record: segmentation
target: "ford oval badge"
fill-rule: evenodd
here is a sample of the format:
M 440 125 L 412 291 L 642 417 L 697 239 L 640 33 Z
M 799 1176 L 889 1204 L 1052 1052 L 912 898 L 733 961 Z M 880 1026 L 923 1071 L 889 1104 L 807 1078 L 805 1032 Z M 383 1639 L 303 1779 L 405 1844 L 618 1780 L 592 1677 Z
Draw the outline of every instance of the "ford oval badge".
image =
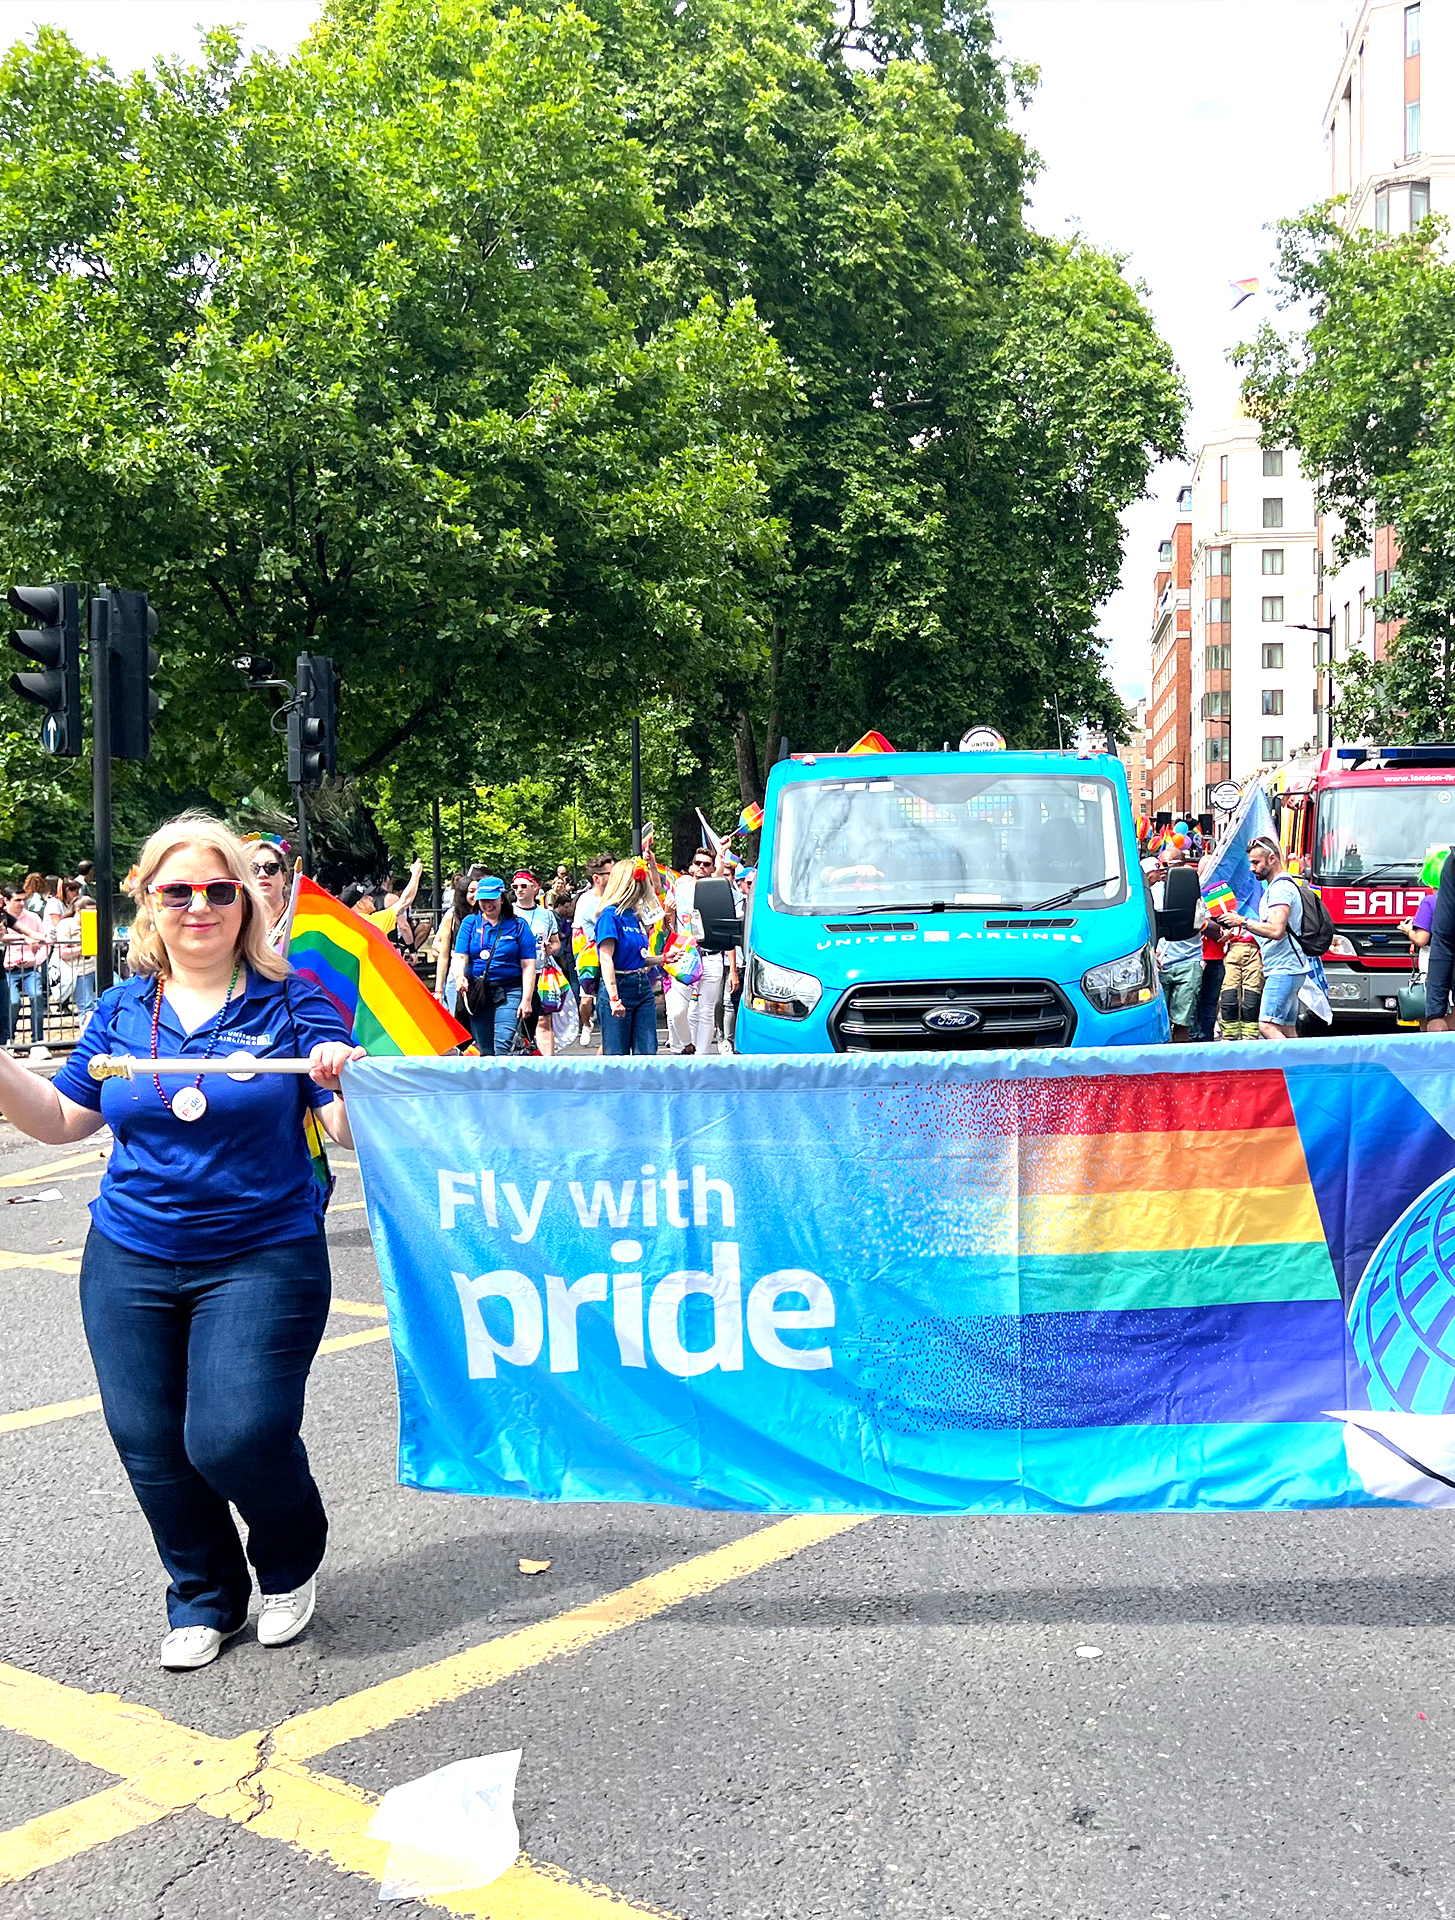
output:
M 982 1022 L 982 1015 L 978 1010 L 970 1006 L 943 1004 L 929 1008 L 922 1016 L 922 1023 L 925 1027 L 938 1032 L 954 1032 L 971 1030 L 979 1027 Z

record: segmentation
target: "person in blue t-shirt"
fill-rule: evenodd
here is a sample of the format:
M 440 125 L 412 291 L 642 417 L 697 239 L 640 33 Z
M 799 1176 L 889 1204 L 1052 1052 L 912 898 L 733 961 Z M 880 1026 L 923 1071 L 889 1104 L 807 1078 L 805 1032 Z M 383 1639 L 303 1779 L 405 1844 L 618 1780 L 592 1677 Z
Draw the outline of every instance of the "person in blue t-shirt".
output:
M 663 960 L 650 954 L 642 914 L 652 907 L 661 916 L 645 863 L 640 857 L 618 861 L 611 872 L 596 919 L 596 942 L 599 953 L 604 1004 L 598 1003 L 603 1055 L 654 1055 L 657 1051 L 657 1025 L 652 968 L 661 968 Z
M 485 876 L 477 882 L 477 911 L 462 923 L 455 941 L 456 969 L 463 982 L 474 1040 L 481 1055 L 506 1055 L 511 1051 L 523 998 L 528 1002 L 533 994 L 537 967 L 537 942 L 530 926 L 517 915 L 499 876 Z
M 137 906 L 128 953 L 134 976 L 103 994 L 80 1041 L 52 1083 L 0 1056 L 0 1111 L 27 1135 L 51 1145 L 82 1139 L 108 1124 L 115 1141 L 92 1212 L 80 1277 L 81 1310 L 107 1424 L 170 1578 L 161 1664 L 179 1670 L 205 1666 L 248 1619 L 251 1561 L 263 1596 L 257 1637 L 271 1647 L 293 1640 L 311 1618 L 328 1525 L 300 1435 L 306 1379 L 329 1313 L 331 1284 L 320 1190 L 303 1128 L 310 1107 L 336 1142 L 352 1145 L 338 1079 L 345 1062 L 361 1056 L 333 1003 L 268 946 L 269 914 L 241 842 L 217 821 L 186 814 L 150 836 L 130 884 Z M 166 1058 L 310 1057 L 312 1076 L 231 1074 L 91 1079 L 87 1064 L 97 1053 Z M 248 1527 L 247 1560 L 228 1507 L 231 1501 Z

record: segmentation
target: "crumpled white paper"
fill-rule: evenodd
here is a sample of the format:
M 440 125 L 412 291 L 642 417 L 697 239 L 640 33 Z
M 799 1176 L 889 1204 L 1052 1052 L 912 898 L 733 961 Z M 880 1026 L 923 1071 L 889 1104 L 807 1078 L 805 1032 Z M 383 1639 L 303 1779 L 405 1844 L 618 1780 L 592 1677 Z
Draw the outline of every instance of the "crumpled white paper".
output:
M 500 1876 L 515 1862 L 520 1845 L 512 1799 L 522 1750 L 458 1761 L 386 1792 L 370 1823 L 369 1835 L 389 1843 L 379 1899 L 386 1902 L 482 1887 Z

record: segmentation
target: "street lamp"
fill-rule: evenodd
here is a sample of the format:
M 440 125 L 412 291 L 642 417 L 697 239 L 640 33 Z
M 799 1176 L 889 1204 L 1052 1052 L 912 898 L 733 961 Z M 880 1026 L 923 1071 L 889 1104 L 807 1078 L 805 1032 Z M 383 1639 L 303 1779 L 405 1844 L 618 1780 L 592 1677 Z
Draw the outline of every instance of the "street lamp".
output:
M 1330 647 L 1330 658 L 1327 664 L 1330 672 L 1330 690 L 1327 708 L 1329 719 L 1327 745 L 1332 748 L 1334 740 L 1332 677 L 1332 649 L 1335 626 L 1332 620 L 1326 625 L 1307 623 L 1288 623 L 1298 630 L 1311 631 L 1328 638 Z M 1321 657 L 1317 663 L 1319 691 L 1322 691 L 1322 678 L 1325 664 Z M 1320 747 L 1325 743 L 1318 739 L 1317 743 Z M 1322 727 L 1316 727 L 1316 733 L 1321 732 Z

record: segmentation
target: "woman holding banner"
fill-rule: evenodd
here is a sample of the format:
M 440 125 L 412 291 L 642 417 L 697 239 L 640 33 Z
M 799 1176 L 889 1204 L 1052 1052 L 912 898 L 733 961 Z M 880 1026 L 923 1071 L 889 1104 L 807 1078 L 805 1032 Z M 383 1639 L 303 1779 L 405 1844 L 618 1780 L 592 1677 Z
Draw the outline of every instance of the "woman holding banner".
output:
M 228 1502 L 242 1514 L 262 1598 L 257 1637 L 271 1647 L 293 1640 L 310 1620 L 328 1524 L 300 1436 L 306 1378 L 329 1312 L 330 1278 L 319 1189 L 302 1128 L 306 1108 L 315 1107 L 334 1141 L 352 1144 L 337 1077 L 346 1061 L 360 1056 L 333 1004 L 268 946 L 269 911 L 240 840 L 216 820 L 186 814 L 152 834 L 128 883 L 137 905 L 129 952 L 134 976 L 103 994 L 81 1040 L 52 1084 L 0 1056 L 0 1111 L 26 1134 L 49 1145 L 77 1141 L 109 1124 L 116 1143 L 94 1207 L 80 1278 L 82 1314 L 108 1427 L 170 1578 L 161 1664 L 177 1670 L 205 1666 L 246 1622 L 252 1582 Z M 94 1081 L 86 1070 L 94 1054 L 148 1057 L 310 1056 L 311 1076 L 237 1072 L 198 1074 L 194 1083 L 152 1075 Z

